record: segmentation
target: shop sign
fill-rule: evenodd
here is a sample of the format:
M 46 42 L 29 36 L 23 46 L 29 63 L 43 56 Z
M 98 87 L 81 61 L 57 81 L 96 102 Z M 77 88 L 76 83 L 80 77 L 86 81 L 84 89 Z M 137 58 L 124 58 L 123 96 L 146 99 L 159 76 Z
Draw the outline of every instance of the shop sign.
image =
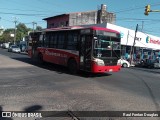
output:
M 147 36 L 146 40 L 146 44 L 147 43 L 157 44 L 160 45 L 160 40 L 156 40 L 151 38 L 152 37 Z
M 137 42 L 138 41 L 141 41 L 143 39 L 139 37 L 136 37 Z

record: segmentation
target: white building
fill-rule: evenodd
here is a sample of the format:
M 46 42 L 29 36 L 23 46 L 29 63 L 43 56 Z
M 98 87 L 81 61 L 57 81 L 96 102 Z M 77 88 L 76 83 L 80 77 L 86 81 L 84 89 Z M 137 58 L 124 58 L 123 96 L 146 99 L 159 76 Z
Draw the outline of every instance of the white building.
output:
M 137 31 L 135 43 L 135 47 L 139 47 L 151 49 L 156 50 L 160 50 L 160 37 L 155 36 L 141 32 Z M 133 30 L 126 28 L 111 24 L 109 24 L 108 22 L 106 27 L 120 32 L 121 34 L 121 45 L 132 46 L 133 46 L 135 34 L 135 30 Z

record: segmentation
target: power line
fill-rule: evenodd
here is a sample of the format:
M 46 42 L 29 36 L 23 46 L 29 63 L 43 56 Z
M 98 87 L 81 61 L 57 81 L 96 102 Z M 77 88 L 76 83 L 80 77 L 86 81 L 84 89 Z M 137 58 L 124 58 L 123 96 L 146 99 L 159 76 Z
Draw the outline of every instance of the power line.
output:
M 147 19 L 135 18 L 119 18 L 116 20 L 129 20 L 142 21 L 156 21 L 160 22 L 160 19 Z
M 34 5 L 34 7 L 31 8 L 35 8 L 39 9 L 41 10 L 25 10 L 27 9 L 23 10 L 23 9 L 20 11 L 29 11 L 33 12 L 31 11 L 38 12 L 46 12 L 44 13 L 49 12 L 51 12 L 53 9 L 42 11 L 42 8 L 36 6 L 36 7 L 35 6 L 36 4 L 30 4 L 29 4 L 28 8 L 32 7 L 30 6 L 32 5 L 33 6 Z M 18 5 L 27 7 L 27 4 L 23 4 L 20 2 L 19 2 L 12 0 L 13 4 L 17 3 L 15 4 Z M 45 3 L 46 4 L 47 2 L 47 4 L 56 6 L 56 5 L 53 4 L 45 1 L 44 3 L 43 1 L 43 5 Z M 58 11 L 56 12 L 56 11 L 54 13 L 63 13 L 65 12 Z M 19 9 L 10 9 L 13 10 L 21 10 Z M 52 7 L 47 7 L 43 6 L 46 8 L 50 8 Z M 57 6 L 58 8 L 60 5 Z M 37 5 L 39 2 L 38 0 L 38 2 Z M 9 10 L 8 7 L 7 9 Z M 10 2 L 11 2 L 11 1 L 10 0 Z M 45 15 L 45 17 L 46 17 L 46 16 Z
M 21 11 L 25 11 L 38 12 L 45 12 L 45 13 L 49 11 L 43 11 L 35 10 L 27 9 L 29 10 L 23 9 L 14 9 L 4 8 L 0 8 L 0 9 L 9 10 Z
M 29 10 L 23 9 L 12 9 L 4 8 L 0 8 L 0 9 L 7 10 L 12 10 L 13 12 L 13 10 L 17 11 L 21 11 L 34 12 L 38 12 L 43 13 L 41 12 L 45 13 L 50 12 L 48 10 L 44 11 L 37 10 L 27 9 Z M 63 12 L 58 12 L 54 11 L 51 13 L 65 13 Z
M 43 14 L 31 14 L 19 13 L 14 13 L 4 12 L 0 12 L 0 14 L 7 14 L 16 15 L 27 16 L 31 16 L 42 17 L 46 17 L 46 13 L 45 15 Z
M 1 20 L 9 22 L 13 22 L 14 21 L 8 20 L 7 20 L 1 17 Z

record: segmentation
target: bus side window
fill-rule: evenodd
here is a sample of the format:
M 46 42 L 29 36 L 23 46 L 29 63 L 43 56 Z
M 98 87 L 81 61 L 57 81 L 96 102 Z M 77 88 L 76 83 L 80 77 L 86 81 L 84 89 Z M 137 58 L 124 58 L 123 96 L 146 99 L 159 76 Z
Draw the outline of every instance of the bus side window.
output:
M 75 34 L 74 36 L 74 40 L 75 50 L 78 50 L 78 34 Z
M 72 50 L 77 50 L 78 48 L 78 35 L 76 34 L 68 34 L 68 36 L 67 40 L 68 38 L 67 49 Z
M 52 48 L 56 48 L 57 42 L 57 34 L 56 33 L 52 33 L 50 39 L 50 47 Z
M 39 37 L 39 41 L 38 46 L 41 47 L 43 46 L 43 39 L 44 35 L 42 33 Z
M 66 33 L 62 32 L 58 34 L 58 46 L 56 46 L 60 49 L 63 49 L 64 47 L 65 35 L 65 34 Z
M 49 36 L 50 38 L 49 34 L 46 34 L 44 38 L 44 47 L 49 47 Z

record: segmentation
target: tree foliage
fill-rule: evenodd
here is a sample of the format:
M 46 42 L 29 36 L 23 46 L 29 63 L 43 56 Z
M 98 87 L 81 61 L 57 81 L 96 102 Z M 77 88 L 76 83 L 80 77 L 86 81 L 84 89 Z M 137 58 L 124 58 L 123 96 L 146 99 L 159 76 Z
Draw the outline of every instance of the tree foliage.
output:
M 1 42 L 13 42 L 14 38 L 10 36 L 12 35 L 10 34 L 14 34 L 14 29 L 6 29 L 3 33 L 1 37 L 0 38 Z
M 24 37 L 28 34 L 28 29 L 25 24 L 21 23 L 20 23 L 15 27 L 17 28 L 16 33 L 16 41 L 21 41 L 23 38 Z
M 37 26 L 36 29 L 37 31 L 41 31 L 42 29 L 42 27 L 41 26 Z
M 24 37 L 29 34 L 27 33 L 32 30 L 31 28 L 27 28 L 25 24 L 21 23 L 19 23 L 16 27 L 16 42 L 21 41 L 23 38 Z M 11 34 L 15 34 L 15 29 L 13 28 L 11 29 L 6 29 L 0 37 L 0 42 L 13 42 L 14 41 L 14 37 L 12 36 L 11 38 Z M 42 30 L 42 27 L 41 26 L 37 26 L 36 30 L 40 30 L 38 31 Z

